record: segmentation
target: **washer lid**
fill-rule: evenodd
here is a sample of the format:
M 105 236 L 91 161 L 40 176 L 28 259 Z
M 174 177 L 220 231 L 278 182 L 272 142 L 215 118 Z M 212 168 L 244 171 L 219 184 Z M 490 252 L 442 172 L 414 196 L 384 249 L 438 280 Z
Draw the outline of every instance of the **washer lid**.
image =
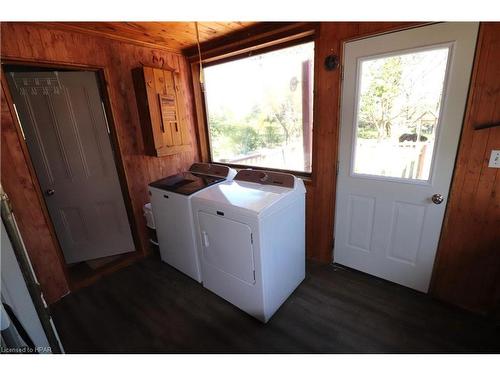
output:
M 199 200 L 208 201 L 216 206 L 230 206 L 242 208 L 258 215 L 268 208 L 276 204 L 277 202 L 294 193 L 294 189 L 279 187 L 271 185 L 263 185 L 249 182 L 233 180 L 224 182 L 216 185 L 197 194 L 193 199 Z
M 149 184 L 152 187 L 185 195 L 190 195 L 207 187 L 225 180 L 221 177 L 217 177 L 201 175 L 197 175 L 187 172 L 181 173 L 164 178 Z

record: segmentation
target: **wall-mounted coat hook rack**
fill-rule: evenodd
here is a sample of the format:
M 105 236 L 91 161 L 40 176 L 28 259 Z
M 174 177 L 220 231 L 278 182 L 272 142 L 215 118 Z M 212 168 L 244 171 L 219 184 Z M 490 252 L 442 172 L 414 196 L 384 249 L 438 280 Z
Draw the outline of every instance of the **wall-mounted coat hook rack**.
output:
M 492 123 L 480 124 L 478 125 L 474 124 L 474 130 L 479 130 L 491 128 L 500 126 L 500 122 L 494 122 Z

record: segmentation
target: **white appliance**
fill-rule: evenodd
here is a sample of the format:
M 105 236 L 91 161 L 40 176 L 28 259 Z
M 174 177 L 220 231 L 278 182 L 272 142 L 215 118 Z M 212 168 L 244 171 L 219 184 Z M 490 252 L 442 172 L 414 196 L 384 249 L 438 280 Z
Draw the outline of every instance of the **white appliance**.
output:
M 194 222 L 197 229 L 197 243 L 200 256 L 204 286 L 221 297 L 263 322 L 267 322 L 305 277 L 305 190 L 303 181 L 289 174 L 248 169 L 239 171 L 234 180 L 221 183 L 204 190 L 194 196 L 192 200 Z
M 5 353 L 46 353 L 57 352 L 62 349 L 56 330 L 50 317 L 48 324 L 57 343 L 52 348 L 44 327 L 43 320 L 37 311 L 36 304 L 30 293 L 27 281 L 27 273 L 23 272 L 17 255 L 9 236 L 13 232 L 7 232 L 8 225 L 4 225 L 4 217 L 2 211 L 0 254 L 0 300 L 1 304 L 0 311 L 0 325 L 1 337 L 4 345 L 3 349 Z M 31 263 L 27 263 L 29 270 L 24 268 L 25 272 L 32 272 Z M 47 308 L 44 300 L 42 305 Z M 29 262 L 27 256 L 25 259 Z
M 219 183 L 227 179 L 231 180 L 237 172 L 226 166 L 204 163 L 194 163 L 188 172 L 180 173 L 154 182 L 149 185 L 149 190 L 159 246 L 161 259 L 165 262 L 199 282 L 202 282 L 199 260 L 197 254 L 192 214 L 191 203 L 192 198 L 198 193 L 209 186 Z

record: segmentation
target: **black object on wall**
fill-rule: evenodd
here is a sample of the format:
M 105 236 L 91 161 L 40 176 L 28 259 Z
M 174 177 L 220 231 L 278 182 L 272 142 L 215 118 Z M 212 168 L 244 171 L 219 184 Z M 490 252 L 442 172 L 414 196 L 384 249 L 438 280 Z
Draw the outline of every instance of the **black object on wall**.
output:
M 339 58 L 338 56 L 334 54 L 330 54 L 325 58 L 324 63 L 326 70 L 331 71 L 337 69 L 339 66 Z

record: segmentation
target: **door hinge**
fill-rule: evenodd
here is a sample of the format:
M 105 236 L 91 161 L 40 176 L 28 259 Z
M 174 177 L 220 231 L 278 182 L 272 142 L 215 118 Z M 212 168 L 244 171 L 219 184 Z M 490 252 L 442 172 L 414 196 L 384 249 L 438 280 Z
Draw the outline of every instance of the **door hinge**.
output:
M 339 174 L 339 162 L 337 159 L 336 166 L 336 176 L 340 175 Z
M 17 121 L 19 125 L 23 139 L 24 140 L 26 140 L 25 133 L 21 122 L 20 119 L 18 112 L 17 107 L 15 103 L 13 103 L 13 107 L 16 115 Z
M 253 271 L 253 275 L 254 281 L 256 278 L 256 274 L 254 269 Z
M 250 238 L 251 236 L 250 240 L 251 238 L 251 244 L 253 244 L 253 234 L 252 232 Z
M 101 101 L 102 108 L 104 116 L 106 126 L 108 134 L 110 134 L 110 130 L 108 121 L 105 107 L 104 103 Z
M 331 254 L 331 259 L 332 263 L 335 263 L 334 256 L 335 258 L 335 236 L 332 241 Z
M 13 210 L 8 196 L 1 188 L 0 193 L 0 201 L 4 202 L 6 211 L 7 214 L 9 215 L 13 213 Z

